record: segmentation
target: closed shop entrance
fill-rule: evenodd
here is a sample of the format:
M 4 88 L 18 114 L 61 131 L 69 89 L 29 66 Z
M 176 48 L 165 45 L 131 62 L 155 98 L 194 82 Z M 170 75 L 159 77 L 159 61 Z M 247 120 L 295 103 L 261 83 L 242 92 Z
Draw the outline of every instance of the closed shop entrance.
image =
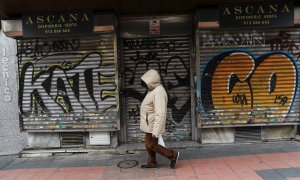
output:
M 160 36 L 151 36 L 137 37 L 135 36 L 122 38 L 122 73 L 123 89 L 122 91 L 124 103 L 123 118 L 125 121 L 124 125 L 126 128 L 126 141 L 129 143 L 141 142 L 144 137 L 144 133 L 139 129 L 140 119 L 139 115 L 141 103 L 147 92 L 145 88 L 141 86 L 141 77 L 148 69 L 155 69 L 160 73 L 161 81 L 167 92 L 168 98 L 167 120 L 166 127 L 166 132 L 162 137 L 167 141 L 177 141 L 192 140 L 191 102 L 190 63 L 191 60 L 190 51 L 192 47 L 190 35 L 186 34 L 184 35 Z M 162 19 L 160 23 L 164 21 Z

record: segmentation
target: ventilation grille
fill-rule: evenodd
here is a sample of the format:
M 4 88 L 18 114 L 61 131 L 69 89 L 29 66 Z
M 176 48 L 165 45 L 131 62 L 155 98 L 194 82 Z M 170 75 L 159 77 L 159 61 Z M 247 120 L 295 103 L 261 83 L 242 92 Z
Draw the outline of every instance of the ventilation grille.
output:
M 261 127 L 238 127 L 240 128 L 235 128 L 235 142 L 254 142 L 261 141 Z
M 61 143 L 62 147 L 79 147 L 84 146 L 85 143 L 84 138 L 84 133 L 82 132 L 62 132 L 61 135 Z

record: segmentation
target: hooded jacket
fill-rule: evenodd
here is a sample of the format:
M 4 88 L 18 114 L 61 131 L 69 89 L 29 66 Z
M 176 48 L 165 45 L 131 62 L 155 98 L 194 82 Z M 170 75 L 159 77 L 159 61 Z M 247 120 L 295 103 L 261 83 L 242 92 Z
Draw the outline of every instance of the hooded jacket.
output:
M 140 112 L 140 129 L 143 131 L 147 133 L 151 133 L 156 137 L 165 132 L 166 117 L 167 109 L 167 104 L 168 100 L 166 92 L 164 88 L 161 84 L 160 81 L 160 77 L 157 71 L 152 69 L 148 71 L 140 78 L 147 84 L 148 88 L 148 92 L 141 105 Z

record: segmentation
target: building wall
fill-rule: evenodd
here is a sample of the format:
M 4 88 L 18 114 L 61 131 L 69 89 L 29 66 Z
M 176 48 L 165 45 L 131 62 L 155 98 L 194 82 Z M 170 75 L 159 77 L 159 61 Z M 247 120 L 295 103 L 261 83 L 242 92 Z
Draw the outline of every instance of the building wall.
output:
M 17 86 L 18 82 L 17 77 L 17 56 L 16 58 L 17 50 L 16 40 L 6 37 L 2 31 L 0 33 L 0 59 L 1 57 L 0 66 L 0 114 L 0 155 L 14 154 L 19 152 L 26 147 L 27 143 L 27 132 L 20 132 L 20 128 L 18 112 Z

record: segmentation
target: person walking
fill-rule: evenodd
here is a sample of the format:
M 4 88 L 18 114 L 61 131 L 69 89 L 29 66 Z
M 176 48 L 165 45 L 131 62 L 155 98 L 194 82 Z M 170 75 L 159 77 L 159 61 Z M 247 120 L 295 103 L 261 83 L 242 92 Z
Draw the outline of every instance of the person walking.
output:
M 148 160 L 147 164 L 141 166 L 141 168 L 157 168 L 156 153 L 157 153 L 169 159 L 171 168 L 175 169 L 177 161 L 179 157 L 179 152 L 173 151 L 175 150 L 168 149 L 158 144 L 158 138 L 161 134 L 165 132 L 166 117 L 167 111 L 167 107 L 168 99 L 167 94 L 163 86 L 161 85 L 159 73 L 153 69 L 149 69 L 141 78 L 141 85 L 147 88 L 148 92 L 141 105 L 140 112 L 140 129 L 145 132 L 145 146 L 148 153 Z

